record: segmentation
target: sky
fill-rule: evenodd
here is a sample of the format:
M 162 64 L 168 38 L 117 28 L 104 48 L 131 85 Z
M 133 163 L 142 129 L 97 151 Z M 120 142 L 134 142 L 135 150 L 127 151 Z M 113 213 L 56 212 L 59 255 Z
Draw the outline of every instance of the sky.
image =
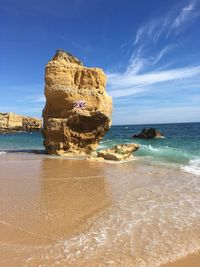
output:
M 180 122 L 200 122 L 200 0 L 150 0 L 17 0 L 0 0 L 0 49 L 1 53 L 0 64 L 0 112 L 14 112 L 25 115 L 40 117 L 45 104 L 44 91 L 44 76 L 45 64 L 54 56 L 56 48 L 63 49 L 78 57 L 87 67 L 101 67 L 107 75 L 107 91 L 113 98 L 113 125 L 128 124 L 173 123 Z

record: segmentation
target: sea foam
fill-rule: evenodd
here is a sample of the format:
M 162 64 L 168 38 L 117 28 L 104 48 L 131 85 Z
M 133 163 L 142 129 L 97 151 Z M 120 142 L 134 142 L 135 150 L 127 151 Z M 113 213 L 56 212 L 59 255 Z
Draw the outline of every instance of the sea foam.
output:
M 195 160 L 190 160 L 188 164 L 182 167 L 182 171 L 183 169 L 185 172 L 200 176 L 200 159 L 193 159 Z
M 148 145 L 142 145 L 137 153 L 137 155 L 144 156 L 149 156 L 173 162 L 181 163 L 186 162 L 191 158 L 191 155 L 187 152 L 182 149 L 177 148 L 173 147 L 165 146 L 159 146 L 155 147 L 150 144 Z

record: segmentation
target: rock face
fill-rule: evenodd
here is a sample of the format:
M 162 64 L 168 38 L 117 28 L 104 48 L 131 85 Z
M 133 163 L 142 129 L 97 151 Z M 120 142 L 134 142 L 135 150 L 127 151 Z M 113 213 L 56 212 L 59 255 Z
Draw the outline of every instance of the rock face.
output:
M 36 131 L 41 129 L 42 127 L 42 120 L 25 116 L 18 115 L 14 113 L 0 113 L 0 133 L 12 132 L 21 131 Z
M 160 131 L 154 128 L 150 128 L 148 129 L 144 128 L 140 134 L 133 135 L 133 138 L 151 139 L 154 138 L 164 138 L 164 137 L 160 132 Z
M 106 160 L 111 160 L 118 161 L 130 159 L 134 156 L 131 154 L 139 149 L 139 145 L 137 144 L 120 144 L 122 145 L 117 145 L 112 148 L 107 148 L 109 149 L 102 150 L 98 152 L 97 156 L 105 159 Z
M 111 125 L 112 101 L 111 97 L 108 96 L 105 90 L 106 82 L 106 77 L 103 71 L 98 68 L 87 68 L 76 58 L 70 54 L 61 50 L 57 50 L 56 55 L 50 60 L 46 66 L 45 79 L 45 88 L 46 104 L 43 111 L 44 125 L 43 133 L 44 139 L 44 143 L 47 153 L 52 154 L 64 155 L 73 154 L 89 154 L 96 149 L 99 143 Z

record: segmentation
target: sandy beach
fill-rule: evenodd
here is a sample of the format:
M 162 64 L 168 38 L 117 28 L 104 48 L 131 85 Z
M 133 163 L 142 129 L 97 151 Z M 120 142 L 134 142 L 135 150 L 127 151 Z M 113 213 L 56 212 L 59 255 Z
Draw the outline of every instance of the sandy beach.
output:
M 123 1 L 93 0 L 54 1 L 0 0 L 1 15 L 0 20 L 1 29 L 0 100 L 0 267 L 200 267 L 200 89 L 200 0 L 168 1 L 127 0 Z
M 199 267 L 200 265 L 200 252 L 198 253 L 192 254 L 182 258 L 176 261 L 159 266 L 161 267 Z
M 195 206 L 200 202 L 198 185 L 200 181 L 191 179 L 188 174 L 180 173 L 179 169 L 166 166 L 154 166 L 148 163 L 144 164 L 137 160 L 121 164 L 112 164 L 80 160 L 70 160 L 43 155 L 6 153 L 1 156 L 0 171 L 0 266 L 4 267 L 39 266 L 158 266 L 185 256 L 190 253 L 198 251 L 200 242 L 200 233 L 199 214 L 194 214 Z M 199 256 L 187 258 L 183 261 L 162 266 L 198 266 Z M 181 180 L 182 186 L 178 186 Z

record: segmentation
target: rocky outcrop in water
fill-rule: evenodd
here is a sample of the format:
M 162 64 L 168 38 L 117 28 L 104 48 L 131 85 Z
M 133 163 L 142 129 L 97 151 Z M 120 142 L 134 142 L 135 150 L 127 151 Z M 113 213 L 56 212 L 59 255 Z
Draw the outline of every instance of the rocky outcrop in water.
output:
M 23 131 L 36 131 L 41 129 L 42 127 L 42 120 L 35 118 L 24 116 L 13 113 L 0 113 L 0 133 L 12 132 Z
M 117 145 L 112 148 L 108 148 L 104 150 L 99 151 L 97 154 L 97 156 L 105 159 L 106 160 L 112 160 L 117 161 L 128 160 L 133 158 L 133 152 L 137 151 L 139 149 L 139 145 L 137 144 L 119 144 L 121 145 Z
M 89 154 L 96 149 L 99 143 L 111 125 L 112 101 L 111 97 L 107 95 L 105 88 L 106 84 L 106 77 L 103 71 L 98 68 L 86 68 L 79 60 L 68 53 L 61 50 L 58 50 L 52 60 L 50 60 L 46 66 L 45 79 L 45 88 L 46 104 L 43 111 L 44 125 L 43 134 L 46 151 L 50 154 L 68 155 L 69 154 Z
M 133 135 L 133 138 L 149 139 L 158 138 L 164 138 L 164 137 L 160 132 L 160 131 L 154 128 L 147 128 L 149 129 L 144 128 L 140 134 Z

